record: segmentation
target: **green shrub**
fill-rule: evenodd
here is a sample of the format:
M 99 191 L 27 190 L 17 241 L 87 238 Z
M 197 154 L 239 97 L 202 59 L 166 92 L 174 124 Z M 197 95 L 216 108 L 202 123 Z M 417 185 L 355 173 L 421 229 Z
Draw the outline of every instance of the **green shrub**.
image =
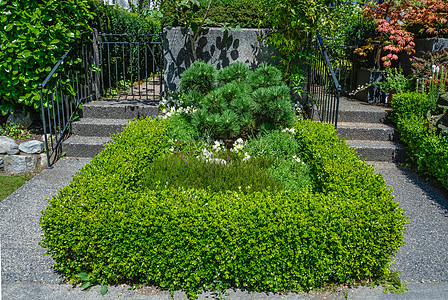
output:
M 437 102 L 427 94 L 412 92 L 393 95 L 391 119 L 397 124 L 397 128 L 400 135 L 400 140 L 407 146 L 407 161 L 422 174 L 436 179 L 446 188 L 448 188 L 448 137 L 442 135 L 436 130 L 429 130 L 431 123 L 428 119 L 437 109 Z
M 245 161 L 227 152 L 227 157 L 214 156 L 209 158 L 201 158 L 173 154 L 158 158 L 152 165 L 143 182 L 143 186 L 149 189 L 156 189 L 159 184 L 161 188 L 165 189 L 170 187 L 175 188 L 186 188 L 205 189 L 209 188 L 211 192 L 239 191 L 242 190 L 255 192 L 264 190 L 269 187 L 273 190 L 282 190 L 281 184 L 268 174 L 267 170 L 271 164 L 270 160 L 262 158 L 262 157 Z
M 131 34 L 158 34 L 161 30 L 161 21 L 154 18 L 147 17 L 134 13 L 129 12 L 116 6 L 104 5 L 102 1 L 96 0 L 89 0 L 89 4 L 95 15 L 94 19 L 90 22 L 90 26 L 97 29 L 99 32 L 111 34 L 124 34 L 122 33 Z
M 415 92 L 408 92 L 402 93 L 394 94 L 391 102 L 392 109 L 391 118 L 394 122 L 398 122 L 401 117 L 405 115 L 413 115 L 419 118 L 426 118 L 428 113 L 436 108 L 436 103 L 429 95 Z
M 407 150 L 407 159 L 413 167 L 415 167 L 420 173 L 435 179 L 439 181 L 445 188 L 448 188 L 448 138 L 434 132 L 428 132 L 426 125 L 428 121 L 422 117 L 418 117 L 414 114 L 408 115 L 404 114 L 398 119 L 397 128 L 400 134 L 400 139 L 406 144 Z
M 228 24 L 228 26 L 234 27 L 239 26 L 243 28 L 258 28 L 260 21 L 259 3 L 257 1 L 243 0 L 219 0 L 213 1 L 208 13 L 208 17 L 212 23 L 219 25 L 220 24 Z M 175 5 L 175 1 L 169 0 L 171 1 L 163 1 L 161 7 L 162 12 L 164 12 L 163 21 L 168 26 L 184 26 L 176 17 L 175 15 L 166 13 L 170 11 L 169 8 Z M 201 8 L 197 13 L 201 16 L 205 14 L 205 9 Z M 207 2 L 201 7 L 207 7 L 209 1 L 201 0 L 201 2 Z
M 138 282 L 187 291 L 189 296 L 202 289 L 247 288 L 259 291 L 308 290 L 328 283 L 349 282 L 386 276 L 395 251 L 403 243 L 404 215 L 379 174 L 375 174 L 373 168 L 358 159 L 347 145 L 338 138 L 333 127 L 308 121 L 296 122 L 296 137 L 301 153 L 312 173 L 313 184 L 319 187 L 313 192 L 307 190 L 301 193 L 268 191 L 256 192 L 213 192 L 209 190 L 158 186 L 152 190 L 141 190 L 138 182 L 166 145 L 166 122 L 149 120 L 132 124 L 116 137 L 111 144 L 76 175 L 71 183 L 50 200 L 50 206 L 42 213 L 41 222 L 44 235 L 42 244 L 55 261 L 55 269 L 64 272 L 67 278 L 76 281 L 78 272 L 84 271 L 101 283 Z
M 0 5 L 1 14 L 0 19 L 0 67 L 0 109 L 3 115 L 19 110 L 40 111 L 40 97 L 38 85 L 42 83 L 53 67 L 61 57 L 78 38 L 82 30 L 89 31 L 88 22 L 92 15 L 85 0 L 74 0 L 60 1 L 56 0 L 38 1 L 1 0 Z
M 184 105 L 197 107 L 197 111 L 192 114 L 192 125 L 200 132 L 214 138 L 222 138 L 227 139 L 256 132 L 280 128 L 293 125 L 295 113 L 292 107 L 289 88 L 281 81 L 281 72 L 270 64 L 263 63 L 253 72 L 241 62 L 236 63 L 217 71 L 215 67 L 200 61 L 197 61 L 181 75 L 181 90 L 186 93 Z

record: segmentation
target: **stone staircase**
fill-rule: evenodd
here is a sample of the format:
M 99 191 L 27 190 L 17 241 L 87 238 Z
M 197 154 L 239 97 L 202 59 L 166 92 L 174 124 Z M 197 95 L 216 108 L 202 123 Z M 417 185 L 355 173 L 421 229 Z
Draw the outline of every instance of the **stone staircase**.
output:
M 83 104 L 82 111 L 82 118 L 72 123 L 72 135 L 63 143 L 62 150 L 67 156 L 74 157 L 92 157 L 103 149 L 104 145 L 111 140 L 110 135 L 121 132 L 123 127 L 130 121 L 144 117 L 158 115 L 159 107 L 156 102 L 127 99 L 122 100 L 111 100 L 99 101 Z
M 377 106 L 373 106 L 366 103 L 341 97 L 340 102 L 338 118 L 338 134 L 341 138 L 345 138 L 347 143 L 352 147 L 357 149 L 359 155 L 369 161 L 377 161 L 398 162 L 404 160 L 405 151 L 404 147 L 398 143 L 398 136 L 395 129 L 388 121 L 389 109 Z

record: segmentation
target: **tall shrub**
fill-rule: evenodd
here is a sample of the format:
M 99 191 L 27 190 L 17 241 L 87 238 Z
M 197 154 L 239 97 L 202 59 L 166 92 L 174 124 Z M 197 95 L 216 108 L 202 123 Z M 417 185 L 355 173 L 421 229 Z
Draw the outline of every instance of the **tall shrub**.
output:
M 89 31 L 88 21 L 93 17 L 86 0 L 48 0 L 42 1 L 0 0 L 0 53 L 0 109 L 3 115 L 19 110 L 40 110 L 40 100 L 38 84 L 42 83 L 52 68 L 64 53 L 80 34 L 82 30 Z

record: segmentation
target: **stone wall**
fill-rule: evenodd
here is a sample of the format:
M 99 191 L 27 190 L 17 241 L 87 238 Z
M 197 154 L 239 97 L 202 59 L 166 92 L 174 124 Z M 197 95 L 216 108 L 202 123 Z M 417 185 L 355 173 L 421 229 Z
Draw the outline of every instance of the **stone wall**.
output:
M 29 173 L 47 166 L 47 160 L 43 142 L 36 140 L 25 141 L 19 144 L 12 138 L 4 136 L 0 136 L 0 170 L 8 174 L 22 174 Z
M 253 69 L 257 67 L 262 62 L 266 61 L 271 62 L 275 54 L 274 50 L 261 40 L 266 35 L 267 29 L 243 29 L 240 31 L 228 31 L 222 32 L 220 28 L 209 28 L 207 32 L 199 36 L 196 45 L 196 50 L 197 58 L 215 66 L 220 69 L 238 61 L 243 62 Z M 177 91 L 179 87 L 180 76 L 193 62 L 193 57 L 191 44 L 187 35 L 183 33 L 181 27 L 165 27 L 163 30 L 164 54 L 164 78 L 165 90 L 173 91 Z

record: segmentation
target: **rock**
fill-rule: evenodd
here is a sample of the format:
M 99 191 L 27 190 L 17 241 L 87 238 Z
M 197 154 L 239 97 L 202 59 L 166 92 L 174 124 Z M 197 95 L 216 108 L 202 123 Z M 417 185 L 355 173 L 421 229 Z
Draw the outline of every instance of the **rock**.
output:
M 9 150 L 8 150 L 6 154 L 9 155 L 16 155 L 20 153 L 19 149 L 11 149 Z
M 12 149 L 18 149 L 18 145 L 15 142 L 13 138 L 8 137 L 4 136 L 0 136 L 0 154 L 6 154 L 7 152 L 8 151 Z
M 46 153 L 41 153 L 40 156 L 40 167 L 46 167 L 48 164 Z
M 33 121 L 30 113 L 28 113 L 25 115 L 19 112 L 15 112 L 15 113 L 10 115 L 7 120 L 7 122 L 15 123 L 20 125 L 24 128 L 28 128 L 32 123 Z
M 19 150 L 28 154 L 37 154 L 42 153 L 44 147 L 42 142 L 36 140 L 32 140 L 30 141 L 24 142 L 19 145 Z
M 28 173 L 35 170 L 37 162 L 37 158 L 34 156 L 9 155 L 4 157 L 3 162 L 4 160 L 4 169 L 6 173 L 11 174 L 23 174 Z

